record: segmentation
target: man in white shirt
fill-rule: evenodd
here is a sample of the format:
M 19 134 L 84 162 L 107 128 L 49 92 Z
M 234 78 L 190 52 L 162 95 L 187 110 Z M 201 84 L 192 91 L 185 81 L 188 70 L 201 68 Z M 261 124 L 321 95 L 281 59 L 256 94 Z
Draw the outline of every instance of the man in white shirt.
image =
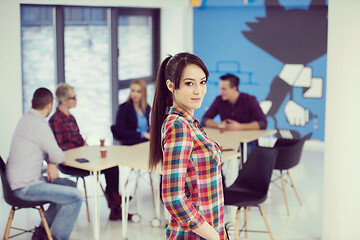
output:
M 11 144 L 10 154 L 6 164 L 6 176 L 15 195 L 21 199 L 29 201 L 47 201 L 51 202 L 45 214 L 46 219 L 49 225 L 51 233 L 55 239 L 62 240 L 67 240 L 70 235 L 76 221 L 83 199 L 82 193 L 76 188 L 76 184 L 71 180 L 59 178 L 59 171 L 56 165 L 64 161 L 64 154 L 58 145 L 52 132 L 45 118 L 49 115 L 52 110 L 53 100 L 53 95 L 47 88 L 40 88 L 35 91 L 32 101 L 32 108 L 22 116 L 15 130 Z M 40 240 L 47 239 L 42 223 L 36 229 L 31 240 Z M 46 179 L 42 175 L 42 167 L 44 159 L 48 163 Z

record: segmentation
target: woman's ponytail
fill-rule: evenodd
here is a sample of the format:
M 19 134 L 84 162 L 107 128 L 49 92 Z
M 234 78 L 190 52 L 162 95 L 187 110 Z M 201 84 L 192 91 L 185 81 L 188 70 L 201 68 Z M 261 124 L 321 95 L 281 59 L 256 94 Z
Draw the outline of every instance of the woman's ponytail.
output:
M 163 158 L 162 154 L 161 141 L 161 130 L 162 124 L 165 119 L 166 113 L 166 108 L 172 105 L 172 93 L 168 89 L 166 85 L 166 67 L 168 63 L 172 56 L 168 56 L 168 57 L 164 59 L 159 68 L 156 81 L 156 87 L 155 91 L 153 104 L 152 108 L 150 130 L 150 149 L 149 164 L 149 168 L 152 169 L 160 162 L 162 162 L 162 158 Z

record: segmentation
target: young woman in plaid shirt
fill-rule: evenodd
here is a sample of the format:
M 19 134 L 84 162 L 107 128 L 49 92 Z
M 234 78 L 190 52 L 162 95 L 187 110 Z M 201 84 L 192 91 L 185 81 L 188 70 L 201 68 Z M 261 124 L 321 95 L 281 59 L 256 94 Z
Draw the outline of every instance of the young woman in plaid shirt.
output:
M 151 120 L 150 167 L 155 167 L 160 161 L 163 167 L 162 190 L 163 201 L 171 216 L 170 222 L 166 230 L 166 239 L 211 239 L 222 240 L 226 239 L 223 216 L 223 194 L 221 173 L 220 150 L 218 145 L 207 136 L 199 122 L 194 117 L 194 110 L 200 108 L 206 91 L 206 84 L 208 77 L 208 71 L 201 59 L 191 53 L 179 53 L 164 60 L 159 68 Z

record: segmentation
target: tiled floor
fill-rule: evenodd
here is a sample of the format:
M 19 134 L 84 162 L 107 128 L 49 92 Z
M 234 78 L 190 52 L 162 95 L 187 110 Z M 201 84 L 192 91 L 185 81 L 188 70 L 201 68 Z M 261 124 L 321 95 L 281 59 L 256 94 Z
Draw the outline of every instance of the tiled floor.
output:
M 271 185 L 268 199 L 263 205 L 265 211 L 276 240 L 310 240 L 321 239 L 323 186 L 323 151 L 305 149 L 300 164 L 291 171 L 293 178 L 304 205 L 300 207 L 292 189 L 288 188 L 288 196 L 290 208 L 290 216 L 287 216 L 286 210 L 279 184 L 275 185 Z M 150 222 L 154 216 L 152 197 L 147 174 L 144 174 L 139 182 L 142 190 L 141 221 L 138 223 L 129 223 L 128 232 L 128 239 L 132 240 L 155 239 L 163 239 L 164 233 L 164 227 L 156 228 L 151 227 Z M 101 231 L 100 240 L 121 239 L 121 221 L 108 221 L 109 211 L 105 199 L 101 193 L 100 206 L 101 223 L 100 225 Z M 92 239 L 92 224 L 87 222 L 86 212 L 84 203 L 70 239 L 74 240 L 81 239 Z M 14 226 L 30 228 L 39 222 L 39 218 L 38 213 L 34 210 L 21 210 L 16 213 L 13 223 Z M 265 225 L 257 208 L 252 208 L 248 215 L 249 229 L 258 230 L 266 230 Z M 2 236 L 4 231 L 10 208 L 1 198 L 0 205 L 0 236 Z M 266 233 L 248 233 L 248 240 L 270 239 Z M 135 199 L 130 202 L 130 212 L 135 212 Z M 31 239 L 31 234 L 26 234 L 14 239 Z M 90 214 L 92 211 L 92 199 L 90 195 Z M 82 183 L 79 181 L 79 189 L 82 190 Z M 244 240 L 244 233 L 242 233 L 239 238 Z M 15 233 L 14 229 L 11 233 Z

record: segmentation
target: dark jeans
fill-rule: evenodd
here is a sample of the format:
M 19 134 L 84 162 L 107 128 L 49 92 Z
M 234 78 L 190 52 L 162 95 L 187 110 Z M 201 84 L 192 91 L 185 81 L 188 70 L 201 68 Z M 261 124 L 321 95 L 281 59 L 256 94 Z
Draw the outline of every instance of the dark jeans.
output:
M 15 190 L 14 193 L 18 198 L 28 201 L 47 201 L 51 202 L 45 213 L 45 217 L 50 227 L 51 234 L 60 240 L 67 240 L 69 237 L 76 222 L 77 217 L 80 210 L 83 199 L 83 195 L 76 187 L 75 182 L 64 178 L 57 178 L 53 183 L 45 182 L 28 186 Z

